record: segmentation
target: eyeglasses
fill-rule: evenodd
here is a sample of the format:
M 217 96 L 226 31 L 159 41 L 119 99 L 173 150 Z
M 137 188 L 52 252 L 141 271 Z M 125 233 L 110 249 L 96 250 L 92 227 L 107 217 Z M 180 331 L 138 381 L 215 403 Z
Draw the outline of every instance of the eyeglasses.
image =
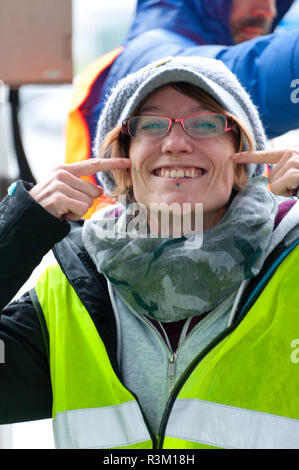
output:
M 127 134 L 134 138 L 145 137 L 143 138 L 161 137 L 166 136 L 170 131 L 174 123 L 179 122 L 184 130 L 189 136 L 197 138 L 210 138 L 219 136 L 228 131 L 235 130 L 233 127 L 233 120 L 221 114 L 211 113 L 198 113 L 182 118 L 174 119 L 162 116 L 151 116 L 147 115 L 141 116 L 134 116 L 123 121 L 122 126 L 122 133 Z

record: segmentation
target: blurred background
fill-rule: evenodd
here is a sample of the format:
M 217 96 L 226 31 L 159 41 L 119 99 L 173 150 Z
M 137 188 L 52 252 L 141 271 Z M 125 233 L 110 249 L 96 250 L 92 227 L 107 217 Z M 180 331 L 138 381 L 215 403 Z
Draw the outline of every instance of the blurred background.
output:
M 34 177 L 37 181 L 46 176 L 55 166 L 64 161 L 65 143 L 64 137 L 66 118 L 70 106 L 72 87 L 72 83 L 50 85 L 24 85 L 19 88 L 19 119 L 22 142 L 29 166 Z M 125 36 L 133 18 L 136 0 L 72 0 L 72 41 L 73 71 L 74 79 L 89 64 L 100 56 L 120 45 Z M 49 449 L 54 448 L 51 419 L 25 423 L 19 423 L 0 427 L 0 448 L 31 449 Z M 18 174 L 18 167 L 13 144 L 13 136 L 7 118 L 9 114 L 8 95 L 10 90 L 1 81 L 1 68 L 0 70 L 0 176 L 4 175 L 13 180 Z M 297 0 L 292 8 L 277 29 L 293 29 L 299 26 L 299 0 Z M 272 146 L 282 148 L 293 143 L 299 143 L 299 131 L 294 131 L 272 141 Z M 44 259 L 40 267 L 36 270 L 17 296 L 32 286 L 45 265 L 53 261 L 50 252 Z M 23 4 L 23 0 L 16 0 Z
M 72 85 L 73 84 L 38 85 L 24 85 L 19 88 L 19 120 L 22 143 L 27 160 L 33 175 L 37 181 L 48 175 L 51 170 L 64 161 L 65 145 L 65 124 L 71 101 Z M 120 45 L 131 23 L 135 9 L 136 0 L 72 0 L 72 39 L 73 73 L 75 79 L 85 67 L 100 56 Z M 0 426 L 0 448 L 31 449 L 49 449 L 54 448 L 51 419 L 31 422 Z M 1 84 L 2 73 L 0 64 L 0 176 L 6 175 L 13 180 L 18 176 L 18 166 L 14 148 L 12 131 L 9 124 L 9 91 L 7 86 Z M 43 260 L 41 265 L 35 271 L 16 297 L 30 288 L 46 265 L 55 260 L 50 252 Z M 22 4 L 24 0 L 13 0 Z M 1 0 L 0 1 L 0 17 L 1 13 Z

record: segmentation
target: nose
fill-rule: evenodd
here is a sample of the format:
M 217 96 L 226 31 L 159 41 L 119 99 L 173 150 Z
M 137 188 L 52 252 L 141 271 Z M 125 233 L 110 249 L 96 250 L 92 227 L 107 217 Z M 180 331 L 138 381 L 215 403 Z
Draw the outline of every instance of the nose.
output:
M 161 146 L 162 153 L 167 155 L 180 156 L 185 154 L 189 154 L 193 151 L 192 139 L 183 129 L 180 122 L 174 122 L 168 134 L 163 138 Z
M 276 4 L 276 0 L 261 0 L 257 1 L 253 8 L 252 14 L 256 16 L 262 16 L 262 17 L 274 19 L 276 17 L 277 13 Z

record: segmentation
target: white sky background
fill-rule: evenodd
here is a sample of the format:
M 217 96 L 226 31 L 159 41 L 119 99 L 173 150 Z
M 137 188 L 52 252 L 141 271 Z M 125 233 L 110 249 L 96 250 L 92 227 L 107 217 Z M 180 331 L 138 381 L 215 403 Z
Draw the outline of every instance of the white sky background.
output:
M 44 178 L 55 166 L 64 161 L 64 128 L 71 97 L 71 85 L 66 85 L 52 87 L 47 86 L 34 87 L 26 86 L 21 89 L 21 107 L 20 116 L 25 152 L 32 170 L 37 180 Z M 73 51 L 76 74 L 92 61 L 108 50 L 112 49 L 120 44 L 133 17 L 136 0 L 73 0 Z M 26 423 L 19 423 L 8 427 L 0 426 L 0 448 L 31 449 L 48 449 L 54 448 L 51 419 Z M 43 270 L 45 266 L 55 260 L 50 252 L 44 259 L 41 265 L 34 273 L 18 294 L 24 292 L 34 285 L 35 280 Z M 274 148 L 282 148 L 298 142 L 298 130 L 273 141 Z M 299 0 L 298 0 L 289 16 L 299 18 Z M 11 173 L 14 173 L 14 165 L 11 165 Z M 7 438 L 5 445 L 3 435 Z

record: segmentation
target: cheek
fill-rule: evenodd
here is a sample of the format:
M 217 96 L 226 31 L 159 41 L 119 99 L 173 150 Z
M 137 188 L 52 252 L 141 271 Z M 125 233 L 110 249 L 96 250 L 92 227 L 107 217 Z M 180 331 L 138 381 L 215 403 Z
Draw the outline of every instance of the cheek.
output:
M 131 177 L 133 184 L 137 182 L 140 170 L 140 163 L 142 159 L 141 157 L 143 153 L 141 145 L 138 145 L 138 142 L 134 141 L 132 143 L 132 140 L 129 149 L 129 157 L 132 163 L 131 172 Z
M 150 149 L 146 142 L 144 140 L 132 139 L 129 148 L 129 156 L 132 162 L 132 166 L 134 164 L 136 168 L 140 167 L 145 161 L 146 160 L 148 155 L 149 155 Z
M 213 169 L 209 183 L 209 190 L 217 196 L 217 199 L 225 200 L 229 198 L 233 187 L 236 164 L 231 158 L 232 154 L 236 152 L 236 146 L 233 137 L 227 136 L 229 138 L 223 139 L 218 139 L 210 153 L 213 167 Z
M 219 138 L 215 141 L 210 153 L 214 168 L 216 173 L 225 177 L 232 174 L 236 165 L 230 157 L 236 152 L 236 146 L 233 137 L 227 135 L 227 138 Z
M 131 177 L 131 184 L 133 188 L 134 195 L 137 201 L 143 202 L 143 198 L 145 190 L 147 183 L 145 176 L 146 172 L 145 171 L 147 162 L 149 161 L 150 154 L 151 152 L 149 146 L 144 142 L 139 141 L 135 138 L 131 143 L 129 149 L 129 157 L 132 163 L 130 171 Z

